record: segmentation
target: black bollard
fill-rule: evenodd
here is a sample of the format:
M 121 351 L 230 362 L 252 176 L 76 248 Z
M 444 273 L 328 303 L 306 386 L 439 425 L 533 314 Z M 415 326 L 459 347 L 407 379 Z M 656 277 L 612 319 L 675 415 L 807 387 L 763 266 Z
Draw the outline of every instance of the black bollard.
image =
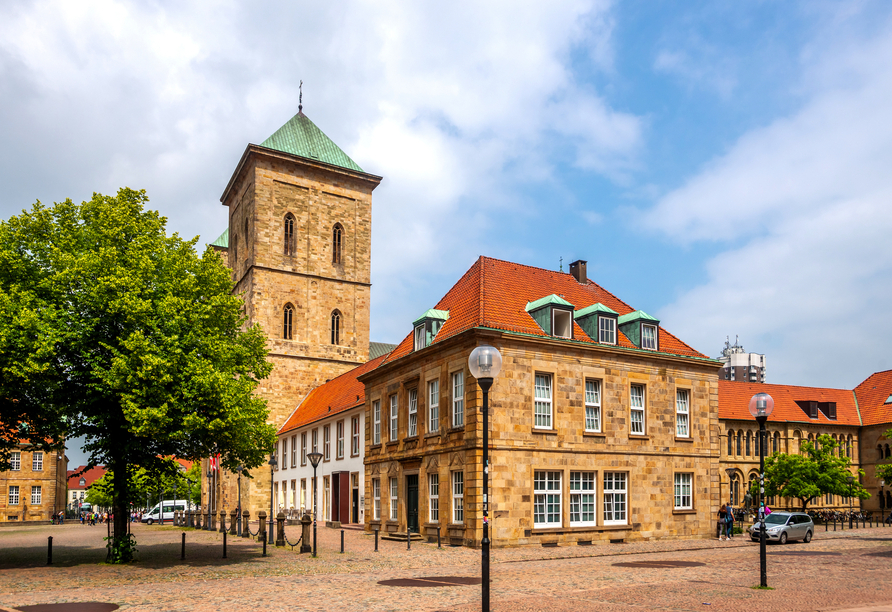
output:
M 408 528 L 407 530 L 407 550 L 410 550 L 411 548 L 411 532 Z
M 437 548 L 440 549 L 441 549 L 441 533 L 438 527 L 437 536 Z
M 834 532 L 837 531 L 837 526 L 835 518 L 834 521 Z
M 185 558 L 186 536 L 186 533 L 182 531 L 181 544 L 181 560 L 184 560 Z
M 829 524 L 826 520 L 824 521 L 825 527 L 825 531 L 826 533 L 829 529 Z
M 341 540 L 341 546 L 340 553 L 344 553 L 344 531 L 343 528 L 340 532 Z
M 48 541 L 47 564 L 47 565 L 51 565 L 52 563 L 52 544 L 53 540 L 52 536 L 48 536 Z
M 262 556 L 265 557 L 267 556 L 267 540 L 264 536 L 263 541 L 263 549 Z
M 377 528 L 375 531 L 375 543 L 374 552 L 378 552 L 378 543 L 379 531 Z
M 223 558 L 226 559 L 227 557 L 227 531 L 223 530 Z

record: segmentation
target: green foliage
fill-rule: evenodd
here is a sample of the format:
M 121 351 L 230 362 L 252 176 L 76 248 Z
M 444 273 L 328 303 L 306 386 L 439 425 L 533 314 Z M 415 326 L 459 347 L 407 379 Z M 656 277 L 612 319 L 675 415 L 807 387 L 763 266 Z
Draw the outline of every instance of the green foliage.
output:
M 138 508 L 154 505 L 162 496 L 166 499 L 190 499 L 190 489 L 192 503 L 199 506 L 201 500 L 200 473 L 201 467 L 199 462 L 195 462 L 187 471 L 182 470 L 180 464 L 172 459 L 165 459 L 163 470 L 150 473 L 142 467 L 131 471 L 128 488 L 133 505 Z M 86 501 L 99 507 L 111 507 L 113 495 L 114 476 L 113 472 L 107 472 L 87 490 Z
M 892 463 L 887 464 L 877 464 L 875 470 L 875 475 L 878 480 L 883 480 L 887 483 L 892 483 Z M 892 439 L 892 429 L 885 432 L 884 437 L 888 439 Z
M 108 551 L 108 561 L 111 563 L 128 563 L 133 560 L 134 556 L 137 551 L 135 536 L 131 533 L 126 533 L 119 537 L 104 537 Z
M 846 477 L 853 475 L 850 458 L 843 456 L 839 456 L 834 452 L 838 445 L 829 435 L 823 434 L 817 437 L 816 443 L 806 441 L 801 444 L 801 454 L 774 453 L 765 460 L 765 493 L 767 497 L 776 496 L 794 498 L 800 500 L 804 512 L 810 501 L 822 495 L 829 494 L 867 499 L 870 495 L 857 479 L 850 485 Z M 758 495 L 758 482 L 754 481 L 751 492 L 754 496 Z M 856 474 L 863 475 L 863 471 L 858 470 Z

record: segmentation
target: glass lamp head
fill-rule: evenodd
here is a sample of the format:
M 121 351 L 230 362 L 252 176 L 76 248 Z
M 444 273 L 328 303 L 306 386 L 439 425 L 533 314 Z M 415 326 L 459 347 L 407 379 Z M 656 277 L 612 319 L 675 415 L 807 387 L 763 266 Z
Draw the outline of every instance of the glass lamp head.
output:
M 501 370 L 502 358 L 498 350 L 494 347 L 487 345 L 482 345 L 475 348 L 470 355 L 468 362 L 471 373 L 476 379 L 485 378 L 496 378 Z
M 847 478 L 848 483 L 851 485 L 854 481 L 855 480 L 854 476 L 850 475 Z
M 277 459 L 275 455 L 271 455 L 270 457 L 269 464 L 272 468 L 274 468 L 278 465 Z
M 769 394 L 762 392 L 755 395 L 750 399 L 748 407 L 752 416 L 756 418 L 763 417 L 767 418 L 772 413 L 774 405 L 774 400 Z
M 307 454 L 307 457 L 314 468 L 316 468 L 321 460 L 323 455 L 319 451 L 313 452 Z

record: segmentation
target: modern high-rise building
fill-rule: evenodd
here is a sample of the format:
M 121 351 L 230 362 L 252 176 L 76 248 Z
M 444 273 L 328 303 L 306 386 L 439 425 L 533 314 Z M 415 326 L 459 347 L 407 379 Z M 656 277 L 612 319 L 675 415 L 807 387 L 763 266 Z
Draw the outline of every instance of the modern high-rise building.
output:
M 719 359 L 724 364 L 722 369 L 719 373 L 719 379 L 725 380 L 762 383 L 766 383 L 766 358 L 764 354 L 747 353 L 736 335 L 735 342 L 732 346 L 728 337 Z

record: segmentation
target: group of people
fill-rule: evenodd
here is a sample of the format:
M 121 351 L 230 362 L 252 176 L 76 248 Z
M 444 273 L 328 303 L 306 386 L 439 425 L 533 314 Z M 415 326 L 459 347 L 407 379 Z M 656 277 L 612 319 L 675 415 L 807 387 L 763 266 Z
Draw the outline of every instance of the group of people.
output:
M 92 512 L 82 512 L 80 515 L 80 521 L 82 525 L 88 525 L 93 526 L 97 524 L 97 522 L 102 523 L 108 523 L 113 519 L 113 515 L 107 512 L 98 513 L 100 512 L 90 511 Z
M 746 513 L 742 509 L 735 510 L 730 502 L 721 506 L 717 514 L 719 526 L 719 540 L 729 540 L 733 537 L 734 525 L 735 522 L 741 522 Z M 764 504 L 760 504 L 759 511 L 760 519 L 763 514 L 766 516 L 772 512 L 770 508 Z

